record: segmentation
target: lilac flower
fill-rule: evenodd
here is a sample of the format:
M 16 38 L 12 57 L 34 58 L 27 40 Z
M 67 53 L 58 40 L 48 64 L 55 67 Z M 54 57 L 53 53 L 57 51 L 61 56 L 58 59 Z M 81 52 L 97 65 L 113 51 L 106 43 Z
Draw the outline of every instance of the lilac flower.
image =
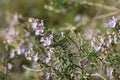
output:
M 10 56 L 10 59 L 14 58 L 15 54 L 15 50 L 11 50 L 10 54 L 9 58 Z
M 99 36 L 100 42 L 102 45 L 104 42 L 104 36 Z
M 44 24 L 42 19 L 40 23 L 38 23 L 37 19 L 33 19 L 31 20 L 30 18 L 30 22 L 32 22 L 31 25 L 32 23 L 32 27 L 35 32 L 35 34 L 36 36 L 41 35 L 42 35 L 42 34 L 44 31 Z
M 8 44 L 11 44 L 13 42 L 15 31 L 13 26 L 10 26 L 8 29 L 7 34 L 7 36 L 5 32 L 5 39 L 7 40 Z
M 40 35 L 40 30 L 36 30 L 35 33 L 36 36 Z
M 46 37 L 43 42 L 43 46 L 49 46 L 51 43 L 51 39 L 47 37 Z
M 110 35 L 108 37 L 108 44 L 111 44 L 112 43 L 112 39 Z
M 112 28 L 113 28 L 117 25 L 116 24 L 117 19 L 113 16 L 111 19 L 110 21 L 109 19 L 108 26 Z
M 79 14 L 77 14 L 74 19 L 75 23 L 76 22 L 80 21 L 81 17 L 81 15 Z
M 112 76 L 113 70 L 113 68 L 109 67 L 111 68 L 106 68 L 107 76 L 110 76 L 108 77 Z
M 51 56 L 53 52 L 51 48 L 47 53 L 47 56 L 49 57 L 47 57 L 45 62 L 48 63 L 49 63 L 50 59 L 51 61 Z
M 32 50 L 33 52 L 32 48 L 30 49 L 26 52 L 25 51 L 25 56 L 27 60 L 32 60 L 31 53 Z
M 40 26 L 44 26 L 44 23 L 42 19 L 39 25 Z
M 51 43 L 52 38 L 53 40 L 53 35 L 52 34 L 48 37 L 41 37 L 40 42 L 44 43 L 43 44 L 43 46 L 49 46 Z
M 34 62 L 35 60 L 35 63 L 38 59 L 38 53 L 36 53 L 32 58 Z
M 9 64 L 8 62 L 7 67 L 9 70 L 12 69 L 13 66 L 10 62 Z
M 95 49 L 95 51 L 99 51 L 101 48 L 101 46 L 96 46 Z
M 85 30 L 84 37 L 85 35 L 86 40 L 88 40 L 92 39 L 93 35 L 93 30 Z
M 33 43 L 29 42 L 28 43 L 28 47 L 29 51 L 33 46 Z
M 37 22 L 33 22 L 35 23 L 32 23 L 32 27 L 34 31 L 37 27 L 38 23 Z
M 48 63 L 49 63 L 49 62 L 51 58 L 46 58 L 45 62 Z
M 46 80 L 49 80 L 50 78 L 50 73 L 47 73 Z
M 116 35 L 112 36 L 114 37 L 114 43 L 117 44 L 117 36 Z
M 20 55 L 21 54 L 21 50 L 18 46 L 16 50 L 17 55 Z
M 14 22 L 15 21 L 18 21 L 18 14 L 16 12 L 13 17 Z

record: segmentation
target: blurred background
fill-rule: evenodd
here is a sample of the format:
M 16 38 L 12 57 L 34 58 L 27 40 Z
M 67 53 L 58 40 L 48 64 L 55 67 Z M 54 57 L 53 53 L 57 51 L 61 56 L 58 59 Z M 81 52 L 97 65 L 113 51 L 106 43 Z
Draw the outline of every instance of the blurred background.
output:
M 59 31 L 65 31 L 69 30 L 73 27 L 76 27 L 78 31 L 85 33 L 86 30 L 95 29 L 97 30 L 98 29 L 103 32 L 105 31 L 102 27 L 106 25 L 105 24 L 111 16 L 115 16 L 119 17 L 120 11 L 120 0 L 0 0 L 0 31 L 2 31 L 9 26 L 8 17 L 8 16 L 12 16 L 16 14 L 21 15 L 24 17 L 22 18 L 27 18 L 31 17 L 41 19 L 39 20 L 44 19 L 45 21 L 45 25 L 48 29 L 49 28 Z M 5 50 L 4 49 L 3 40 L 1 36 L 0 39 L 0 54 L 4 53 Z M 18 79 L 19 76 L 21 76 L 21 74 L 14 72 L 16 73 L 12 73 L 14 80 L 21 80 L 23 79 Z M 1 33 L 0 35 L 2 35 Z M 14 77 L 15 76 L 17 77 Z

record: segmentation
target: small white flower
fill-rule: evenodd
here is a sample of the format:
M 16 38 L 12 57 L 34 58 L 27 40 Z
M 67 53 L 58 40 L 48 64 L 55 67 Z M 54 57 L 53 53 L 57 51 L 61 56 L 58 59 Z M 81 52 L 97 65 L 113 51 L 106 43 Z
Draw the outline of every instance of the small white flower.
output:
M 117 19 L 113 16 L 111 19 L 110 21 L 109 19 L 108 26 L 112 28 L 113 28 L 117 25 L 116 24 Z

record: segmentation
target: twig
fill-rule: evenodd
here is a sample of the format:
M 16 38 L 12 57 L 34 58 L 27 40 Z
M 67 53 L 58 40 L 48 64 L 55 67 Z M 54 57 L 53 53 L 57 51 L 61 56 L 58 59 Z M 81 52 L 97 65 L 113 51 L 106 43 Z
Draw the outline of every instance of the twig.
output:
M 80 51 L 81 51 L 77 43 L 69 36 L 67 36 L 74 44 L 80 53 Z
M 109 17 L 114 15 L 120 13 L 120 11 L 117 11 L 113 12 L 101 15 L 95 17 L 94 19 L 101 19 Z
M 94 6 L 102 8 L 109 10 L 119 10 L 120 12 L 120 9 L 117 8 L 112 6 L 107 6 L 102 4 L 96 3 L 85 1 L 80 1 L 80 4 L 84 4 L 92 6 Z
M 38 69 L 33 69 L 28 67 L 24 65 L 22 65 L 23 68 L 29 71 L 33 71 L 40 72 L 42 70 Z

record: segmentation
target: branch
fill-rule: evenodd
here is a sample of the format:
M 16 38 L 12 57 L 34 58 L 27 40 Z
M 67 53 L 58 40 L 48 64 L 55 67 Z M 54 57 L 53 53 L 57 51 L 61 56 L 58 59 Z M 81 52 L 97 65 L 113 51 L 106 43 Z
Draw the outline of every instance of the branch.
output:
M 91 5 L 89 6 L 94 6 L 102 8 L 109 10 L 119 10 L 120 12 L 120 9 L 117 8 L 112 6 L 107 6 L 102 4 L 96 3 L 85 1 L 80 1 L 80 4 Z
M 113 12 L 101 15 L 95 17 L 94 19 L 101 19 L 109 17 L 114 15 L 120 13 L 120 11 L 115 11 Z
M 23 68 L 29 71 L 33 71 L 40 72 L 42 70 L 38 69 L 33 69 L 28 67 L 24 65 L 22 65 Z

